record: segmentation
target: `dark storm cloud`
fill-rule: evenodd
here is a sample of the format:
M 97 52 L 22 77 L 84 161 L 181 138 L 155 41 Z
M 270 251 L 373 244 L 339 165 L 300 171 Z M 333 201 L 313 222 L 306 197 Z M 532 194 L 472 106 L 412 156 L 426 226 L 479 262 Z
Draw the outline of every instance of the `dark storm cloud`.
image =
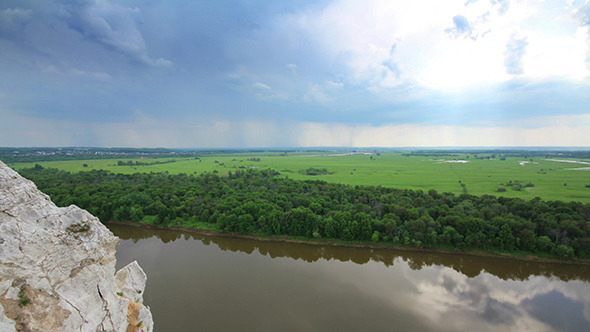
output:
M 89 47 L 84 43 L 91 43 L 99 45 L 112 52 L 121 54 L 141 63 L 157 66 L 171 64 L 168 60 L 161 58 L 151 58 L 148 53 L 145 41 L 139 27 L 141 23 L 141 10 L 135 7 L 127 7 L 105 0 L 93 0 L 77 1 L 55 0 L 53 1 L 27 1 L 7 3 L 15 6 L 4 8 L 0 14 L 0 34 L 18 44 L 30 46 L 59 57 L 60 53 L 75 52 L 84 47 Z M 63 43 L 55 43 L 53 48 L 48 44 L 43 43 L 44 40 L 57 40 Z M 66 43 L 69 48 L 60 48 Z
M 128 56 L 138 61 L 151 65 L 169 65 L 170 61 L 161 58 L 153 59 L 148 55 L 146 44 L 142 34 L 139 29 L 139 25 L 141 22 L 141 11 L 137 8 L 125 7 L 105 1 L 90 0 L 86 1 L 73 2 L 65 1 L 61 5 L 62 11 L 58 14 L 63 17 L 70 28 L 81 33 L 88 40 L 100 44 L 114 51 Z

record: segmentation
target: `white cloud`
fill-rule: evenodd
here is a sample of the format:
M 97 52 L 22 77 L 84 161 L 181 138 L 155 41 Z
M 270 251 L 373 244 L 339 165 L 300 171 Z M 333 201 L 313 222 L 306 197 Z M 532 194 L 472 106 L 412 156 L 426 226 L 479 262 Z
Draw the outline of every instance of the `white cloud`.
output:
M 315 103 L 322 105 L 327 105 L 335 99 L 335 95 L 342 89 L 344 85 L 342 82 L 333 81 L 329 81 L 322 84 L 310 84 L 306 92 L 302 97 L 303 101 Z
M 578 24 L 570 8 L 547 9 L 543 2 L 517 1 L 481 1 L 465 4 L 465 0 L 442 1 L 426 0 L 395 2 L 384 0 L 362 1 L 343 0 L 332 2 L 320 11 L 304 13 L 298 16 L 289 16 L 281 25 L 282 30 L 296 27 L 303 32 L 326 57 L 345 66 L 347 81 L 356 84 L 368 84 L 370 89 L 377 91 L 381 88 L 391 88 L 403 83 L 414 82 L 430 87 L 441 89 L 502 82 L 511 78 L 504 68 L 506 46 L 515 38 L 528 41 L 526 54 L 521 53 L 515 68 L 518 73 L 534 79 L 554 77 L 578 78 L 590 76 L 585 64 L 588 47 L 586 40 L 586 27 L 580 27 L 576 33 L 572 34 Z M 544 28 L 540 22 L 550 27 Z
M 227 75 L 227 77 L 234 87 L 245 92 L 245 93 L 256 96 L 257 99 L 265 101 L 285 100 L 289 98 L 289 94 L 280 86 L 276 88 L 275 84 L 280 84 L 275 77 L 271 77 L 257 74 L 247 69 L 242 65 L 238 65 L 233 71 Z M 267 79 L 271 80 L 271 83 L 264 83 L 260 80 L 265 80 Z
M 253 84 L 253 87 L 260 90 L 273 90 L 269 86 L 265 84 L 260 82 L 257 82 Z
M 526 51 L 526 47 L 528 44 L 525 38 L 519 39 L 513 36 L 508 42 L 506 46 L 504 63 L 508 74 L 513 74 L 517 75 L 523 73 L 522 59 Z
M 0 36 L 4 33 L 12 31 L 13 32 L 20 29 L 22 26 L 31 20 L 33 11 L 31 9 L 13 8 L 7 8 L 7 9 L 0 11 Z
M 574 35 L 568 36 L 546 36 L 534 34 L 530 34 L 527 52 L 522 58 L 525 74 L 535 78 L 541 78 L 559 76 L 578 79 L 590 76 L 590 70 L 586 65 L 586 53 L 589 49 L 586 40 L 588 32 L 588 27 L 578 27 Z
M 79 77 L 85 79 L 104 81 L 110 80 L 112 77 L 108 73 L 102 72 L 87 71 L 78 69 L 72 67 L 63 69 L 59 68 L 55 65 L 49 65 L 47 66 L 41 66 L 41 72 L 47 74 L 54 74 L 73 77 Z
M 290 70 L 293 75 L 296 75 L 297 73 L 297 65 L 292 63 L 288 64 L 287 63 L 287 68 Z

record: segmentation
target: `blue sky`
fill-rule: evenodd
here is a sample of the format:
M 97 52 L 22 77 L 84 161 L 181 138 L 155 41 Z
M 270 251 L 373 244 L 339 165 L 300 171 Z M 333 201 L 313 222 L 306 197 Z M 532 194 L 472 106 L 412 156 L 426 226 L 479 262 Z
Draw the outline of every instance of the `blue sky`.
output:
M 477 0 L 355 1 L 280 1 L 30 0 L 3 0 L 0 9 L 0 146 L 200 147 L 379 146 L 590 146 L 590 4 L 588 0 L 554 1 Z

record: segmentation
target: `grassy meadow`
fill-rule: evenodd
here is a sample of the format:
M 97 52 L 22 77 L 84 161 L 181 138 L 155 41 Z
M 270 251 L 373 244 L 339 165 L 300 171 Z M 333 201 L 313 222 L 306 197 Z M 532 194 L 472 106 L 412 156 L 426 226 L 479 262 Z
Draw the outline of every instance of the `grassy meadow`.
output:
M 197 174 L 208 172 L 216 172 L 221 175 L 241 169 L 259 168 L 263 169 L 270 168 L 280 172 L 282 176 L 304 180 L 323 180 L 328 182 L 355 185 L 379 185 L 389 187 L 426 190 L 434 189 L 440 192 L 465 193 L 476 195 L 488 194 L 497 196 L 520 197 L 527 200 L 537 197 L 547 200 L 556 200 L 590 202 L 590 174 L 590 170 L 572 170 L 590 165 L 556 161 L 540 157 L 525 160 L 521 157 L 478 159 L 472 154 L 459 153 L 453 156 L 430 157 L 424 156 L 404 156 L 399 153 L 393 153 L 344 155 L 336 153 L 332 154 L 294 153 L 284 155 L 277 153 L 246 153 L 211 155 L 195 158 L 141 159 L 112 159 L 39 162 L 43 167 L 75 172 L 94 170 L 107 170 L 115 173 L 158 172 Z M 119 160 L 145 163 L 164 162 L 159 164 L 124 166 L 116 166 Z M 329 174 L 319 175 L 305 175 L 305 169 L 326 169 Z M 9 165 L 16 169 L 33 167 L 36 163 L 15 163 Z M 449 161 L 464 160 L 469 162 L 449 162 Z M 499 192 L 498 188 L 505 188 L 505 192 Z M 590 160 L 579 160 L 585 162 Z

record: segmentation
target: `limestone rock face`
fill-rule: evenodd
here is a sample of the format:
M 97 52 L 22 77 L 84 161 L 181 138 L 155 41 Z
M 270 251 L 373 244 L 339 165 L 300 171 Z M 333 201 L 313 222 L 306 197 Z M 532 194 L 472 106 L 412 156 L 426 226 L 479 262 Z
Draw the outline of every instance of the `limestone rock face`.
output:
M 115 273 L 115 251 L 119 240 L 98 219 L 86 211 L 74 206 L 60 208 L 54 205 L 48 196 L 40 192 L 32 182 L 23 178 L 0 161 L 0 331 L 153 331 L 153 322 L 150 310 L 141 303 L 146 281 L 146 275 L 135 261 Z

